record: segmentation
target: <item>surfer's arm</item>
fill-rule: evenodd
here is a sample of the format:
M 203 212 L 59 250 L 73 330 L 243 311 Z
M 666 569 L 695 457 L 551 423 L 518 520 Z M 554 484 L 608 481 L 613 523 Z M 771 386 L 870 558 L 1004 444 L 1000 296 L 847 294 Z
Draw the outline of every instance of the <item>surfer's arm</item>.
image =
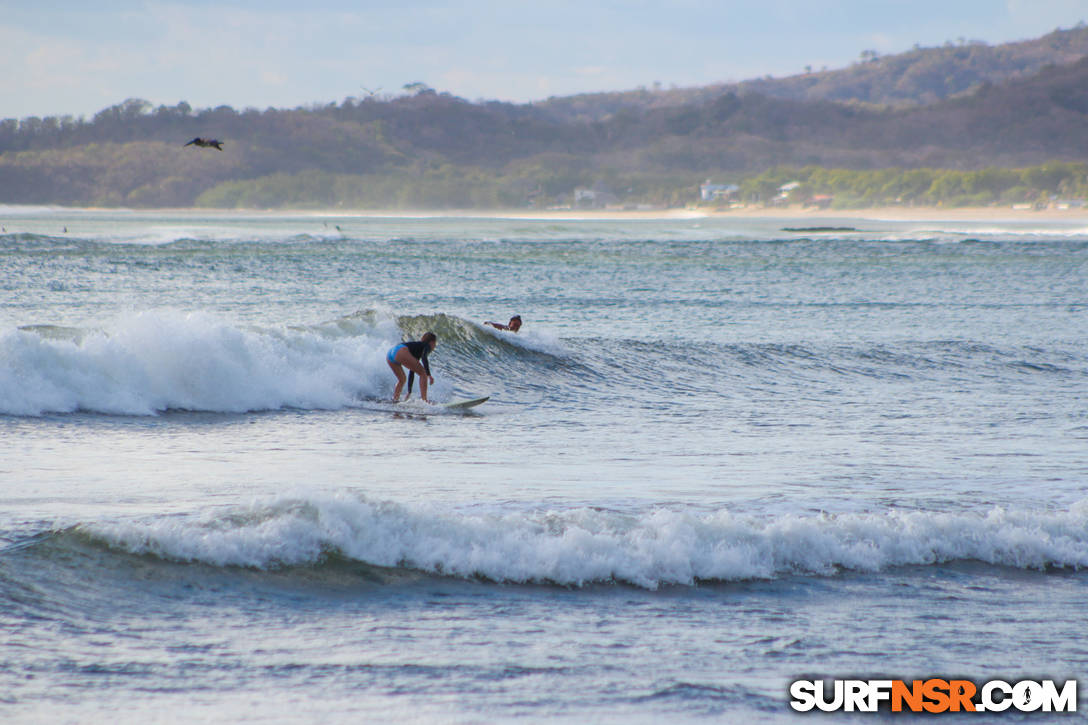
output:
M 420 359 L 419 357 L 417 367 L 418 373 L 421 377 L 425 372 L 430 382 L 433 383 L 433 376 L 430 371 L 427 351 L 425 351 Z M 412 391 L 414 381 L 417 371 L 409 368 L 408 382 L 407 389 L 409 395 Z M 422 385 L 420 390 L 423 390 Z

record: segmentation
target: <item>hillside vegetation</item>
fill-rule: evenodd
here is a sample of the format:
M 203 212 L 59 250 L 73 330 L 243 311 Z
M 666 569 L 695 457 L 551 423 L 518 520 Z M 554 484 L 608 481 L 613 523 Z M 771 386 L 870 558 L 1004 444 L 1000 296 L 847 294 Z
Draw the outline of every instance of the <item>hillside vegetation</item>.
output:
M 692 202 L 703 179 L 740 183 L 776 168 L 831 168 L 860 171 L 877 169 L 968 171 L 1000 167 L 1023 169 L 1059 161 L 1070 174 L 1088 157 L 1088 57 L 1072 63 L 1043 65 L 1029 76 L 1019 71 L 934 102 L 897 107 L 775 96 L 746 87 L 676 97 L 677 102 L 622 106 L 613 112 L 559 113 L 559 101 L 523 105 L 495 102 L 474 103 L 418 85 L 401 97 L 357 99 L 300 109 L 193 109 L 186 103 L 157 107 L 135 98 L 97 113 L 93 118 L 34 118 L 0 121 L 0 203 L 130 206 L 467 208 L 545 206 L 571 203 L 576 188 L 592 189 L 619 203 L 671 206 Z M 1050 46 L 1054 57 L 1077 53 L 1086 30 L 1079 28 L 1015 48 L 986 49 L 1025 62 Z M 981 68 L 976 46 L 923 51 L 933 64 L 969 50 L 958 68 Z M 1059 189 L 1018 183 L 993 193 L 998 200 L 1064 192 Z M 195 135 L 222 139 L 224 151 L 182 146 Z M 908 72 L 882 60 L 868 65 L 903 78 Z M 873 194 L 836 192 L 861 204 Z M 939 185 L 925 195 L 926 203 L 949 201 L 936 196 Z
M 1065 204 L 1088 198 L 1088 163 L 1052 163 L 1017 169 L 991 167 L 972 171 L 961 171 L 927 168 L 913 169 L 893 168 L 874 170 L 829 169 L 821 167 L 775 168 L 741 180 L 737 196 L 738 200 L 755 201 L 777 200 L 782 203 L 811 204 L 822 197 L 828 207 L 844 209 L 894 205 L 916 206 L 985 206 L 995 204 L 1040 206 L 1049 205 L 1053 199 Z
M 984 84 L 996 84 L 1033 75 L 1049 65 L 1068 65 L 1088 56 L 1088 26 L 1081 22 L 1076 28 L 1055 31 L 1041 38 L 993 46 L 977 41 L 959 39 L 934 48 L 917 47 L 905 53 L 883 56 L 872 50 L 862 51 L 857 62 L 846 68 L 813 70 L 782 78 L 767 77 L 695 88 L 656 88 L 622 92 L 584 94 L 550 99 L 540 105 L 559 117 L 570 119 L 601 120 L 624 110 L 656 108 L 706 102 L 726 93 L 754 93 L 774 98 L 799 101 L 828 101 L 900 108 L 930 104 L 957 95 L 971 92 Z

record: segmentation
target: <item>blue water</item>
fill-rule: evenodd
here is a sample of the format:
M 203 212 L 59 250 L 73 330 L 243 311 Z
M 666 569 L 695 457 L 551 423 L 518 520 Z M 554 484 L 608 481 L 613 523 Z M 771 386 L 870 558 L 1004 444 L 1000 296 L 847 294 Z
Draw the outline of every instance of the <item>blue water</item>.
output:
M 1088 665 L 1088 492 L 1088 223 L 844 221 L 859 232 L 792 234 L 774 219 L 562 220 L 105 212 L 8 208 L 0 214 L 0 671 L 0 713 L 6 722 L 524 722 L 794 721 L 787 686 L 796 678 L 1083 679 Z M 433 400 L 492 395 L 488 404 L 458 414 L 415 401 L 392 406 L 388 347 L 436 331 Z M 482 325 L 517 313 L 526 321 L 517 335 Z M 1007 712 L 1004 720 L 1046 720 Z

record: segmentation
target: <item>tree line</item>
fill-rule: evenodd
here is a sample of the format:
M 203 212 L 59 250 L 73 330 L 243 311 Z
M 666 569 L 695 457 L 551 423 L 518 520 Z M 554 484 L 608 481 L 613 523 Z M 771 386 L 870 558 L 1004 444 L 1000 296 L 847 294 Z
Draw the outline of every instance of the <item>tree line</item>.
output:
M 1045 204 L 1057 199 L 1088 200 L 1088 162 L 1050 162 L 1023 168 L 1003 168 L 991 167 L 975 170 L 956 170 L 929 168 L 910 169 L 894 168 L 871 170 L 830 169 L 813 166 L 797 168 L 779 167 L 738 180 L 738 198 L 754 203 L 771 202 L 776 198 L 787 203 L 811 204 L 820 197 L 832 197 L 831 208 L 859 208 L 888 205 L 957 206 L 985 206 L 997 204 Z M 784 192 L 780 188 L 800 184 Z

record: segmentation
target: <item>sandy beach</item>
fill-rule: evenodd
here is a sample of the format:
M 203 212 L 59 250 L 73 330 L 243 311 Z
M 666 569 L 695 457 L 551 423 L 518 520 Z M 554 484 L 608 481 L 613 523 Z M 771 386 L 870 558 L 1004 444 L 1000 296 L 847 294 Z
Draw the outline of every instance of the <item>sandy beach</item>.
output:
M 705 218 L 772 219 L 795 221 L 801 226 L 839 225 L 850 220 L 992 222 L 1004 221 L 1029 222 L 1034 221 L 1088 223 L 1088 208 L 1031 210 L 1008 207 L 877 207 L 862 209 L 815 209 L 798 206 L 782 207 L 753 207 L 722 210 L 703 208 L 665 209 L 553 209 L 541 210 L 519 209 L 497 210 L 471 209 L 465 210 L 368 210 L 315 212 L 311 210 L 299 212 L 305 214 L 356 217 L 493 218 L 539 220 L 676 220 Z
M 914 221 L 1083 221 L 1088 222 L 1088 209 L 1015 209 L 1009 206 L 995 207 L 877 207 L 862 209 L 820 210 L 795 206 L 779 208 L 765 208 L 755 207 L 709 212 L 708 216 L 721 217 L 738 217 L 791 219 L 812 221 L 853 219 L 860 220 Z
M 515 210 L 499 212 L 473 211 L 438 214 L 443 216 L 460 215 L 537 219 L 650 219 L 743 218 L 807 221 L 819 226 L 832 221 L 857 220 L 912 221 L 1053 221 L 1088 222 L 1088 208 L 1031 210 L 1008 207 L 877 207 L 861 209 L 816 209 L 797 206 L 785 207 L 757 207 L 753 206 L 726 210 L 701 209 L 697 208 L 646 210 Z
M 328 219 L 343 218 L 453 218 L 595 221 L 620 220 L 678 220 L 708 218 L 723 219 L 773 219 L 794 222 L 799 226 L 842 226 L 851 221 L 877 220 L 883 221 L 1017 222 L 1053 222 L 1088 223 L 1088 208 L 1056 209 L 1018 209 L 1010 207 L 876 207 L 861 209 L 817 209 L 799 206 L 779 207 L 742 207 L 725 210 L 692 207 L 680 209 L 352 209 L 312 209 L 300 208 L 264 209 L 170 208 L 152 209 L 44 206 L 0 206 L 0 219 L 47 210 L 57 214 L 116 213 L 191 215 L 205 217 L 230 216 L 298 216 Z

